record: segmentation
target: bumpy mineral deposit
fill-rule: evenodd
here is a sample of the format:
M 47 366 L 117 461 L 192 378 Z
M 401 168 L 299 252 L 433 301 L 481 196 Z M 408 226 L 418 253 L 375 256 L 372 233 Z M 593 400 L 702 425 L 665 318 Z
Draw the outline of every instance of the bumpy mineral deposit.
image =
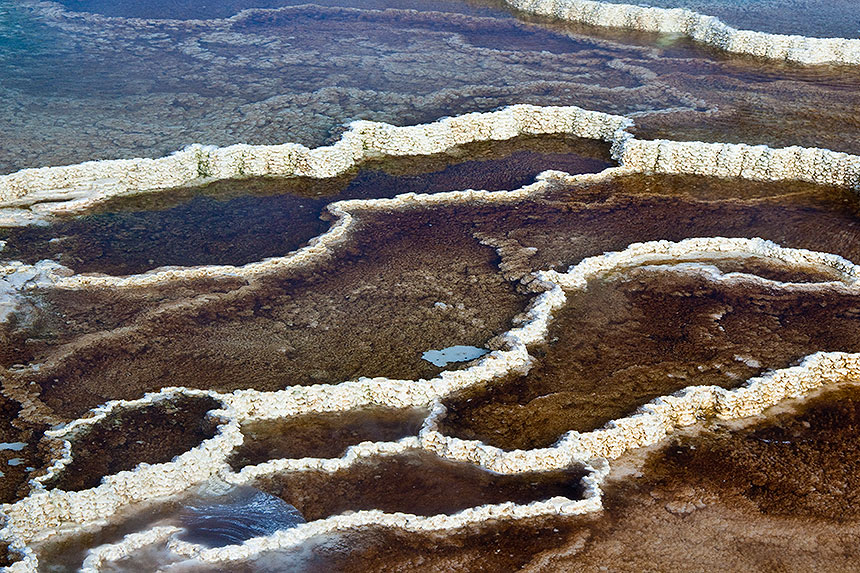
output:
M 757 10 L 726 0 L 655 0 L 652 6 L 585 0 L 508 0 L 504 2 L 328 0 L 307 4 L 285 0 L 178 1 L 0 0 L 0 248 L 0 482 L 2 562 L 11 571 L 497 571 L 792 570 L 856 568 L 860 535 L 856 495 L 860 425 L 860 42 L 850 3 L 771 2 Z

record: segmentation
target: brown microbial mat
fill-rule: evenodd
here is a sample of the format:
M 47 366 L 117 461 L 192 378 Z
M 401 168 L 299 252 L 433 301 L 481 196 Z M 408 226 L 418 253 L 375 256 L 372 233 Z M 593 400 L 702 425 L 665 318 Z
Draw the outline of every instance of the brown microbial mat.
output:
M 319 218 L 328 203 L 349 199 L 386 198 L 405 193 L 432 193 L 474 188 L 494 191 L 516 189 L 533 182 L 538 173 L 550 169 L 574 173 L 596 173 L 612 165 L 607 144 L 562 137 L 522 137 L 507 141 L 466 145 L 432 156 L 370 161 L 358 171 L 335 179 L 287 178 L 263 178 L 219 181 L 200 188 L 180 189 L 111 200 L 99 206 L 96 212 L 47 225 L 0 229 L 0 239 L 5 241 L 2 258 L 30 263 L 52 258 L 75 271 L 124 275 L 144 272 L 158 267 L 226 264 L 239 265 L 288 254 L 327 230 L 330 223 Z
M 659 240 L 678 241 L 693 237 L 758 237 L 773 241 L 782 246 L 838 254 L 852 261 L 860 261 L 860 198 L 849 190 L 797 182 L 762 182 L 694 176 L 626 175 L 599 182 L 561 187 L 541 197 L 506 207 L 457 207 L 456 216 L 469 223 L 482 240 L 499 248 L 503 266 L 515 277 L 537 270 L 553 268 L 563 272 L 586 257 L 625 249 L 632 243 Z
M 770 410 L 765 418 L 740 428 L 718 426 L 691 437 L 678 437 L 649 460 L 644 473 L 656 476 L 671 476 L 679 480 L 696 476 L 713 489 L 742 497 L 767 516 L 789 516 L 838 522 L 851 522 L 860 519 L 860 391 L 856 385 L 823 390 L 805 400 L 799 400 Z
M 141 463 L 153 464 L 166 462 L 200 444 L 203 440 L 213 437 L 217 429 L 215 421 L 206 417 L 206 413 L 221 406 L 218 402 L 209 397 L 181 397 L 163 400 L 138 408 L 122 408 L 68 439 L 72 445 L 72 460 L 57 477 L 45 483 L 46 487 L 70 491 L 78 491 L 98 486 L 103 477 L 134 468 Z
M 715 281 L 706 267 L 680 265 L 674 272 L 663 267 L 645 267 L 589 281 L 587 290 L 569 292 L 566 306 L 556 312 L 548 333 L 548 343 L 529 349 L 536 361 L 527 376 L 513 376 L 481 388 L 469 389 L 445 401 L 448 411 L 441 431 L 513 450 L 549 446 L 568 430 L 590 431 L 611 420 L 632 414 L 638 406 L 691 385 L 733 387 L 766 370 L 786 367 L 816 351 L 860 352 L 860 304 L 855 293 L 823 286 L 809 290 L 783 290 L 753 281 Z
M 387 512 L 401 512 L 420 515 L 452 514 L 471 507 L 509 502 L 524 504 L 560 496 L 575 500 L 581 498 L 584 490 L 580 479 L 586 474 L 580 467 L 548 472 L 507 475 L 497 474 L 467 463 L 447 461 L 423 450 L 363 460 L 346 469 L 331 473 L 309 471 L 285 472 L 256 480 L 255 487 L 283 499 L 298 509 L 308 522 L 349 511 L 378 509 Z
M 719 425 L 692 435 L 684 432 L 646 458 L 645 463 L 625 458 L 617 461 L 618 479 L 605 488 L 605 513 L 578 547 L 566 546 L 547 559 L 544 571 L 557 570 L 600 571 L 603 566 L 615 571 L 669 570 L 750 571 L 800 571 L 804 570 L 857 571 L 860 526 L 857 497 L 860 394 L 855 387 L 827 391 L 798 405 L 795 412 L 775 408 L 766 418 L 740 429 Z
M 246 466 L 259 464 L 271 460 L 285 458 L 334 458 L 342 456 L 348 447 L 365 441 L 380 442 L 395 441 L 404 437 L 417 435 L 428 412 L 422 409 L 408 409 L 373 408 L 336 413 L 312 414 L 282 419 L 251 422 L 242 426 L 244 441 L 230 459 L 231 466 L 237 471 Z
M 240 277 L 225 275 L 209 279 L 177 280 L 166 284 L 137 289 L 89 288 L 85 290 L 43 289 L 27 293 L 17 310 L 0 327 L 0 364 L 5 367 L 21 366 L 39 360 L 56 347 L 79 340 L 87 340 L 118 328 L 127 328 L 138 320 L 145 320 L 167 308 L 175 309 L 203 295 L 218 295 L 247 285 L 247 280 Z
M 15 337 L 42 368 L 12 375 L 16 383 L 28 388 L 36 381 L 43 400 L 60 415 L 73 417 L 109 398 L 138 398 L 144 392 L 175 385 L 226 390 L 248 387 L 270 391 L 297 384 L 336 383 L 366 375 L 408 379 L 434 377 L 441 369 L 422 359 L 424 351 L 459 345 L 484 347 L 488 340 L 510 328 L 512 318 L 527 306 L 531 293 L 518 292 L 517 282 L 538 270 L 552 268 L 564 270 L 588 256 L 624 249 L 632 242 L 707 236 L 762 237 L 786 246 L 833 253 L 860 261 L 857 196 L 848 191 L 800 183 L 766 183 L 697 177 L 631 175 L 585 185 L 563 186 L 535 198 L 495 204 L 480 202 L 389 211 L 358 210 L 355 235 L 314 270 L 276 275 L 235 291 L 188 298 L 187 305 L 172 301 L 161 307 L 153 296 L 153 315 L 117 330 L 112 306 L 97 307 L 110 292 L 46 293 L 54 320 L 63 324 L 69 307 L 78 314 L 92 301 L 83 332 L 63 347 L 22 327 Z M 815 269 L 784 269 L 765 277 L 812 280 L 821 272 Z M 110 327 L 95 339 L 100 322 Z
M 46 428 L 42 425 L 29 423 L 20 417 L 21 404 L 0 395 L 0 503 L 12 503 L 29 494 L 28 480 L 32 471 L 42 464 L 44 453 L 37 448 L 41 432 Z
M 276 390 L 292 385 L 338 383 L 362 376 L 410 379 L 434 377 L 442 369 L 421 358 L 425 351 L 459 345 L 484 346 L 488 340 L 510 328 L 512 318 L 525 309 L 529 299 L 497 269 L 498 254 L 464 231 L 459 221 L 449 221 L 446 209 L 382 215 L 364 214 L 355 240 L 337 251 L 338 258 L 309 275 L 273 275 L 241 290 L 200 297 L 187 306 L 172 306 L 131 327 L 113 330 L 102 336 L 59 347 L 55 356 L 47 353 L 36 359 L 45 361 L 39 370 L 16 374 L 18 384 L 39 383 L 43 401 L 61 417 L 75 417 L 110 398 L 137 398 L 145 392 L 172 385 L 229 391 L 241 388 Z

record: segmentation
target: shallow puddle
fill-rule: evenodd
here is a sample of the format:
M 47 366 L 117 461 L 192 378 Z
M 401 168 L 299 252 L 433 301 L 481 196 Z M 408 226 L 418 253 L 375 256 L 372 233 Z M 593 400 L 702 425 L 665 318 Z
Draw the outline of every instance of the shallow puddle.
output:
M 194 499 L 185 505 L 179 515 L 179 522 L 185 530 L 179 536 L 182 540 L 202 545 L 208 548 L 239 544 L 253 538 L 271 535 L 275 532 L 292 528 L 306 522 L 296 509 L 279 498 L 250 487 L 236 487 L 221 495 Z
M 316 414 L 293 417 L 284 419 L 253 422 L 243 425 L 244 443 L 231 457 L 230 464 L 236 472 L 243 467 L 281 458 L 334 458 L 342 456 L 348 447 L 367 441 L 377 442 L 398 440 L 404 437 L 417 435 L 428 411 L 415 409 L 403 410 L 374 408 L 336 413 Z
M 405 193 L 433 193 L 473 188 L 488 190 L 516 189 L 532 182 L 538 173 L 550 169 L 576 173 L 596 173 L 612 165 L 607 145 L 562 137 L 535 138 L 524 137 L 505 142 L 472 144 L 433 156 L 370 162 L 359 171 L 336 179 L 317 180 L 308 178 L 265 178 L 219 181 L 198 189 L 181 189 L 112 200 L 98 207 L 98 212 L 46 225 L 0 229 L 0 238 L 7 243 L 0 253 L 1 258 L 31 263 L 50 258 L 78 272 L 96 272 L 119 275 L 139 273 L 161 266 L 239 265 L 285 255 L 326 231 L 331 223 L 320 218 L 327 203 L 349 199 L 386 198 Z
M 633 175 L 593 184 L 561 187 L 539 197 L 503 204 L 463 204 L 392 212 L 360 211 L 355 239 L 316 271 L 272 276 L 249 287 L 196 300 L 193 304 L 168 306 L 153 319 L 139 320 L 133 327 L 75 347 L 57 347 L 24 329 L 16 336 L 46 364 L 38 371 L 19 374 L 20 384 L 38 383 L 50 408 L 71 416 L 111 398 L 132 398 L 170 384 L 231 391 L 249 385 L 261 390 L 276 390 L 294 384 L 336 383 L 362 376 L 384 376 L 402 379 L 431 378 L 442 370 L 421 358 L 424 351 L 460 345 L 485 348 L 488 340 L 510 328 L 512 318 L 524 309 L 531 297 L 517 291 L 516 282 L 538 270 L 552 268 L 564 270 L 588 256 L 624 249 L 632 242 L 714 236 L 767 238 L 785 246 L 839 254 L 860 261 L 860 235 L 858 197 L 849 191 L 800 183 L 756 183 L 738 180 L 695 177 Z M 92 308 L 85 318 L 90 332 L 100 324 L 119 324 L 111 306 L 98 307 L 107 295 L 96 292 L 70 296 L 51 293 L 52 315 L 58 320 L 69 310 Z M 830 278 L 813 269 L 763 269 L 760 261 L 753 270 L 772 278 L 806 281 Z
M 55 573 L 71 573 L 79 571 L 89 550 L 100 545 L 119 542 L 124 536 L 176 519 L 184 507 L 183 500 L 179 498 L 172 498 L 165 501 L 134 505 L 127 507 L 109 520 L 88 532 L 51 538 L 41 543 L 35 544 L 35 549 L 39 558 L 39 571 Z
M 632 414 L 638 405 L 693 385 L 737 386 L 765 370 L 783 368 L 816 351 L 860 352 L 860 309 L 854 293 L 842 293 L 825 287 L 813 292 L 779 290 L 755 283 L 718 283 L 692 269 L 674 273 L 654 266 L 613 275 L 612 280 L 591 280 L 586 291 L 569 292 L 567 305 L 556 313 L 548 334 L 549 343 L 530 350 L 537 361 L 527 376 L 514 376 L 480 389 L 468 390 L 446 401 L 449 413 L 443 421 L 443 431 L 469 439 L 476 438 L 507 449 L 551 446 L 567 430 L 590 431 L 614 419 Z
M 42 543 L 37 547 L 41 570 L 61 572 L 78 570 L 88 549 L 107 543 L 115 543 L 127 534 L 164 524 L 189 525 L 195 541 L 204 541 L 208 535 L 238 535 L 268 525 L 253 523 L 237 513 L 221 524 L 206 522 L 211 509 L 202 514 L 197 510 L 225 500 L 230 503 L 267 498 L 259 490 L 279 497 L 298 510 L 307 521 L 345 512 L 379 508 L 390 512 L 401 511 L 425 515 L 448 514 L 483 504 L 508 502 L 526 503 L 558 496 L 580 499 L 583 492 L 581 479 L 585 474 L 581 468 L 519 475 L 502 475 L 488 472 L 470 464 L 446 461 L 426 452 L 409 452 L 401 455 L 363 460 L 348 469 L 331 474 L 320 472 L 290 472 L 259 480 L 254 489 L 245 487 L 227 491 L 226 496 L 203 489 L 157 503 L 128 508 L 94 531 Z M 369 539 L 402 539 L 403 554 L 395 550 L 393 557 L 404 554 L 414 556 L 417 549 L 451 534 L 416 535 L 395 530 L 363 529 L 335 534 L 351 541 L 340 549 L 361 554 L 372 549 Z M 497 537 L 508 530 L 531 536 L 514 545 L 558 543 L 563 535 L 552 535 L 542 541 L 537 536 L 563 526 L 554 518 L 474 527 L 483 540 Z M 140 552 L 111 570 L 129 570 L 133 563 L 154 563 L 153 568 L 177 560 L 160 544 Z M 299 519 L 285 504 L 286 512 L 269 501 L 253 504 L 249 511 L 275 511 L 286 527 L 289 520 Z M 447 554 L 467 547 L 474 551 L 480 550 L 470 534 L 455 536 L 453 543 L 442 542 Z M 323 556 L 322 564 L 341 560 L 343 554 Z M 291 561 L 276 555 L 274 562 L 288 568 Z M 236 564 L 231 570 L 244 571 L 242 564 Z M 257 565 L 267 563 L 264 556 Z M 376 561 L 372 554 L 363 557 Z
M 107 332 L 105 336 L 55 349 L 63 359 L 17 375 L 20 383 L 33 380 L 42 385 L 42 398 L 58 415 L 74 417 L 109 398 L 136 398 L 145 392 L 169 385 L 230 391 L 249 387 L 270 392 L 294 385 L 344 382 L 361 376 L 405 379 L 432 378 L 443 369 L 421 359 L 427 349 L 459 345 L 484 346 L 488 340 L 510 328 L 512 318 L 526 308 L 529 299 L 499 272 L 496 251 L 467 234 L 459 223 L 447 221 L 447 212 L 431 210 L 382 215 L 362 214 L 357 240 L 338 250 L 338 257 L 311 275 L 274 274 L 240 290 L 202 297 L 185 306 L 165 304 L 165 310 L 128 328 Z
M 202 4 L 193 0 L 146 0 L 140 1 L 118 0 L 59 0 L 60 4 L 73 11 L 94 13 L 112 17 L 158 19 L 205 19 L 226 18 L 236 14 L 243 10 L 256 9 L 268 9 L 307 4 L 306 0 L 222 0 L 216 3 Z M 461 13 L 476 15 L 506 15 L 506 11 L 491 2 L 481 3 L 470 3 L 453 0 L 431 0 L 424 2 L 413 0 L 316 0 L 312 3 L 319 6 L 346 7 L 381 10 L 390 8 Z
M 542 553 L 568 546 L 583 531 L 578 519 L 552 517 L 514 521 L 498 521 L 472 526 L 466 530 L 447 532 L 405 532 L 394 529 L 370 528 L 321 537 L 290 551 L 264 553 L 253 560 L 230 563 L 230 570 L 239 573 L 283 572 L 288 573 L 327 573 L 334 571 L 348 573 L 392 571 L 396 570 L 411 571 L 530 571 L 530 563 L 540 564 Z M 134 571 L 135 559 L 141 559 L 141 554 L 118 563 L 108 571 L 130 573 Z M 188 562 L 188 573 L 214 572 L 217 568 Z M 164 562 L 164 556 L 153 552 L 142 555 L 156 564 Z
M 221 407 L 218 402 L 209 398 L 183 397 L 160 401 L 154 404 L 132 409 L 121 409 L 71 438 L 73 460 L 56 478 L 45 483 L 46 487 L 70 491 L 78 491 L 98 486 L 103 477 L 134 468 L 141 463 L 155 464 L 166 462 L 196 446 L 204 440 L 213 437 L 216 431 L 216 423 L 206 417 L 207 412 Z
M 471 464 L 444 460 L 427 452 L 410 452 L 403 454 L 363 460 L 347 469 L 331 474 L 320 472 L 288 472 L 256 480 L 255 487 L 279 497 L 296 507 L 308 521 L 351 511 L 378 509 L 388 512 L 402 512 L 420 515 L 452 514 L 470 507 L 508 502 L 523 504 L 561 496 L 576 500 L 581 498 L 583 491 L 581 479 L 585 474 L 581 467 L 550 472 L 504 475 L 489 472 Z

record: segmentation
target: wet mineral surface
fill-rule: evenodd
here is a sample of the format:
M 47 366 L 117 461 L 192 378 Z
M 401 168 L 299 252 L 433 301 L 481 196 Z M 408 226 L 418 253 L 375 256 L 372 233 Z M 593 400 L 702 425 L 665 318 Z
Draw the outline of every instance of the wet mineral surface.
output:
M 836 569 L 852 571 L 857 558 L 858 524 L 854 488 L 858 473 L 856 451 L 860 410 L 860 394 L 855 386 L 828 390 L 808 400 L 772 410 L 746 426 L 717 425 L 686 431 L 655 448 L 619 459 L 606 487 L 605 512 L 591 517 L 558 517 L 486 524 L 471 530 L 437 535 L 370 529 L 308 544 L 294 551 L 266 553 L 252 563 L 238 563 L 236 571 L 385 571 L 415 568 L 430 571 L 462 570 L 577 571 L 708 570 L 792 571 L 819 567 L 823 557 Z M 201 567 L 191 571 L 212 570 Z
M 540 172 L 551 169 L 572 173 L 595 173 L 612 166 L 607 145 L 566 137 L 522 137 L 492 144 L 484 142 L 456 147 L 437 155 L 369 161 L 356 171 L 334 179 L 290 178 L 258 178 L 216 181 L 200 188 L 177 189 L 110 200 L 96 207 L 96 212 L 62 220 L 43 226 L 0 228 L 0 240 L 5 241 L 2 257 L 32 263 L 42 259 L 53 259 L 77 272 L 122 275 L 140 273 L 164 266 L 239 265 L 284 255 L 329 229 L 325 208 L 330 203 L 352 199 L 390 198 L 403 193 L 435 193 L 473 188 L 492 191 L 517 189 L 532 182 Z
M 425 452 L 410 452 L 400 455 L 360 461 L 347 470 L 331 474 L 322 472 L 286 472 L 256 480 L 255 487 L 281 498 L 297 508 L 307 520 L 319 519 L 349 511 L 380 509 L 387 512 L 399 512 L 428 516 L 454 513 L 471 507 L 508 502 L 523 504 L 559 496 L 574 499 L 581 498 L 583 470 L 577 467 L 551 472 L 502 475 L 487 471 L 468 463 L 451 462 Z
M 232 456 L 230 462 L 234 470 L 276 459 L 289 458 L 333 458 L 342 456 L 348 447 L 364 442 L 384 442 L 395 441 L 405 437 L 417 435 L 428 412 L 422 409 L 399 410 L 387 408 L 373 408 L 338 413 L 312 414 L 283 419 L 252 422 L 241 427 L 246 441 Z
M 194 142 L 223 146 L 235 143 L 272 144 L 292 140 L 312 147 L 338 138 L 344 123 L 362 118 L 405 125 L 517 103 L 578 106 L 614 113 L 635 114 L 643 136 L 824 147 L 857 153 L 860 129 L 856 113 L 860 75 L 855 68 L 820 66 L 806 68 L 728 55 L 678 37 L 623 30 L 603 30 L 536 19 L 493 2 L 389 3 L 365 1 L 294 6 L 275 1 L 193 4 L 194 20 L 170 20 L 190 17 L 188 2 L 66 2 L 64 6 L 43 2 L 3 2 L 1 38 L 5 54 L 1 59 L 4 127 L 8 135 L 0 145 L 0 171 L 97 159 L 163 156 Z M 237 13 L 256 4 L 277 9 Z M 856 27 L 848 18 L 834 20 Z
M 102 571 L 208 571 L 749 570 L 857 570 L 856 457 L 860 398 L 855 387 L 828 388 L 748 420 L 701 423 L 610 461 L 600 500 L 586 486 L 589 469 L 544 452 L 556 470 L 497 473 L 487 469 L 513 449 L 549 447 L 569 431 L 587 432 L 634 413 L 643 404 L 696 384 L 738 389 L 752 377 L 793 366 L 815 351 L 858 352 L 856 287 L 843 270 L 860 261 L 857 195 L 853 190 L 784 180 L 770 182 L 620 171 L 574 180 L 552 175 L 539 193 L 511 195 L 546 169 L 589 175 L 613 166 L 608 144 L 557 136 L 477 143 L 422 157 L 375 157 L 334 179 L 235 179 L 112 199 L 76 216 L 0 231 L 4 261 L 58 260 L 73 273 L 131 275 L 169 267 L 201 267 L 199 275 L 164 281 L 144 274 L 119 287 L 40 287 L 15 294 L 18 308 L 0 327 L 0 501 L 12 503 L 43 487 L 73 510 L 105 477 L 142 467 L 194 483 L 177 495 L 134 504 L 112 493 L 92 503 L 98 511 L 121 498 L 116 512 L 32 543 L 42 571 L 78 571 L 95 548 L 162 526 L 186 528 L 98 565 Z M 860 154 L 860 73 L 856 66 L 804 66 L 725 53 L 677 36 L 594 27 L 520 14 L 501 2 L 432 2 L 245 0 L 211 3 L 0 0 L 0 172 L 104 158 L 161 157 L 194 142 L 206 145 L 301 143 L 312 147 L 337 141 L 351 120 L 366 119 L 405 125 L 517 103 L 571 105 L 629 116 L 635 138 L 819 147 Z M 475 371 L 507 349 L 504 333 L 519 325 L 545 286 L 533 278 L 639 242 L 696 237 L 754 238 L 846 258 L 841 263 L 800 265 L 739 251 L 652 260 L 591 278 L 583 290 L 568 289 L 543 341 L 529 345 L 527 365 L 449 394 L 438 404 L 370 406 L 374 376 L 411 399 Z M 857 24 L 845 2 L 654 0 L 718 15 L 731 25 L 769 31 L 856 37 Z M 302 521 L 353 524 L 357 515 L 377 516 L 360 526 L 338 526 L 299 544 L 215 565 L 190 560 L 172 545 L 183 538 L 216 547 L 275 532 L 264 519 L 301 532 Z M 206 265 L 241 265 L 284 256 L 314 242 L 336 222 L 331 203 L 468 189 L 502 192 L 454 199 L 352 204 L 350 231 L 311 261 L 256 273 L 207 271 Z M 217 399 L 193 392 L 116 408 L 92 424 L 93 408 L 176 386 L 225 393 Z M 583 515 L 509 516 L 556 496 L 594 506 Z M 438 366 L 421 357 L 451 347 L 477 348 L 476 359 Z M 216 453 L 171 475 L 171 459 L 205 445 Z M 281 416 L 263 416 L 252 393 L 287 390 L 271 401 Z M 486 504 L 506 504 L 497 516 L 450 527 Z M 44 484 L 31 483 L 63 455 L 64 439 L 72 458 Z M 227 436 L 225 419 L 207 414 L 229 400 L 239 405 Z M 498 466 L 507 470 L 541 452 L 515 452 Z M 374 520 L 400 512 L 415 514 L 393 527 Z M 341 388 L 357 388 L 361 408 L 348 403 Z M 0 546 L 0 565 L 21 557 Z M 63 425 L 83 416 L 81 427 L 62 435 Z M 223 496 L 236 482 L 249 495 Z
M 207 397 L 199 398 L 181 397 L 175 400 L 163 400 L 147 406 L 119 410 L 90 426 L 71 439 L 72 460 L 55 479 L 47 480 L 46 487 L 70 491 L 78 491 L 95 487 L 100 483 L 102 477 L 132 469 L 140 463 L 156 464 L 169 461 L 176 456 L 184 453 L 214 435 L 217 430 L 217 422 L 207 417 L 207 413 L 220 407 L 217 401 Z
M 855 293 L 825 286 L 808 291 L 778 288 L 759 281 L 740 278 L 717 280 L 707 268 L 692 264 L 685 268 L 643 267 L 602 280 L 591 280 L 584 292 L 569 292 L 567 305 L 556 313 L 548 334 L 548 343 L 530 350 L 536 361 L 528 374 L 494 382 L 484 388 L 470 389 L 447 400 L 443 431 L 468 439 L 477 439 L 507 449 L 527 449 L 549 446 L 569 430 L 590 431 L 618 418 L 633 414 L 637 407 L 659 396 L 668 395 L 689 386 L 711 385 L 732 388 L 765 371 L 783 368 L 816 351 L 860 352 L 859 309 Z
M 311 269 L 280 272 L 237 289 L 163 303 L 154 295 L 150 312 L 128 317 L 122 328 L 98 326 L 118 324 L 110 299 L 129 295 L 95 290 L 75 293 L 48 290 L 42 294 L 46 321 L 61 322 L 70 304 L 88 304 L 90 327 L 53 342 L 30 334 L 36 328 L 26 325 L 15 335 L 26 352 L 31 347 L 40 369 L 9 374 L 62 418 L 72 418 L 108 399 L 133 399 L 142 393 L 176 385 L 225 391 L 247 387 L 270 391 L 297 384 L 336 383 L 363 376 L 411 379 L 432 377 L 442 370 L 421 358 L 424 351 L 458 345 L 481 346 L 510 327 L 512 319 L 526 308 L 532 296 L 519 282 L 542 268 L 563 270 L 589 256 L 624 248 L 635 241 L 713 236 L 759 236 L 785 246 L 833 253 L 858 260 L 857 198 L 852 192 L 800 183 L 766 183 L 698 177 L 629 175 L 597 183 L 562 185 L 538 197 L 508 202 L 434 206 L 387 211 L 361 210 L 355 213 L 359 222 L 351 241 L 336 250 L 333 257 Z M 387 316 L 381 324 L 369 317 Z

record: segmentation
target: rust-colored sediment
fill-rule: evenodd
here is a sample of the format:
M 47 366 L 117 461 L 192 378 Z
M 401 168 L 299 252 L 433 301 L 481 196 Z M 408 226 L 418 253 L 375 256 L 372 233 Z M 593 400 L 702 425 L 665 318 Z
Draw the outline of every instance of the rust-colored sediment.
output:
M 348 447 L 365 441 L 378 442 L 395 441 L 404 437 L 417 435 L 428 412 L 420 409 L 399 410 L 387 408 L 373 408 L 344 412 L 321 414 L 313 414 L 291 418 L 251 422 L 242 426 L 245 442 L 230 458 L 230 464 L 236 472 L 243 467 L 281 458 L 333 458 L 342 456 Z
M 548 332 L 548 343 L 530 350 L 536 361 L 528 375 L 511 377 L 483 388 L 467 390 L 445 402 L 449 413 L 443 421 L 444 431 L 466 438 L 476 438 L 507 449 L 546 447 L 568 430 L 587 431 L 634 412 L 637 407 L 655 398 L 694 385 L 736 386 L 767 369 L 783 368 L 815 351 L 860 352 L 860 319 L 855 294 L 824 287 L 812 291 L 775 288 L 754 282 L 716 282 L 706 275 L 644 269 L 633 270 L 609 280 L 591 280 L 586 291 L 568 293 L 567 305 L 557 312 Z
M 70 491 L 79 491 L 97 486 L 103 477 L 134 468 L 141 463 L 155 464 L 169 461 L 174 457 L 187 451 L 214 435 L 216 422 L 207 418 L 206 413 L 221 406 L 212 398 L 181 396 L 170 400 L 162 400 L 153 404 L 133 409 L 120 409 L 69 438 L 72 445 L 72 461 L 53 479 L 44 484 L 47 488 L 55 488 Z
M 360 461 L 347 470 L 333 473 L 321 472 L 285 472 L 256 480 L 255 486 L 281 498 L 297 508 L 308 521 L 319 519 L 347 511 L 378 509 L 388 512 L 402 512 L 419 515 L 451 514 L 470 507 L 508 502 L 525 504 L 558 496 L 579 500 L 584 490 L 581 479 L 586 473 L 579 467 L 551 472 L 504 475 L 489 472 L 471 464 L 447 461 L 426 452 L 416 452 Z

